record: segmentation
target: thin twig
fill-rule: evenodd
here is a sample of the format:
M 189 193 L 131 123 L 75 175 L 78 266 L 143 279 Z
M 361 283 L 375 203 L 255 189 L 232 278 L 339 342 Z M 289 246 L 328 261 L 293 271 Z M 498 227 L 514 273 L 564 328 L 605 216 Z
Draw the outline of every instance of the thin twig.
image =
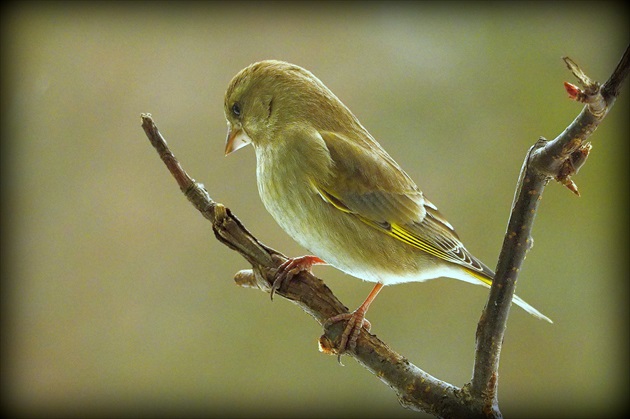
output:
M 531 248 L 531 233 L 536 212 L 545 187 L 551 179 L 556 179 L 577 194 L 577 187 L 571 178 L 584 163 L 591 149 L 590 143 L 586 142 L 610 110 L 628 73 L 628 50 L 627 48 L 619 64 L 603 88 L 586 76 L 576 63 L 565 57 L 565 62 L 583 87 L 578 93 L 574 91 L 575 86 L 571 86 L 569 94 L 586 105 L 574 121 L 557 137 L 550 142 L 541 137 L 529 150 L 520 173 L 517 189 L 495 276 L 487 304 L 483 312 L 478 326 L 476 338 L 476 354 L 472 380 L 469 389 L 474 399 L 485 398 L 486 402 L 482 408 L 493 416 L 499 416 L 497 395 L 499 358 L 511 302 L 519 272 L 527 251 Z

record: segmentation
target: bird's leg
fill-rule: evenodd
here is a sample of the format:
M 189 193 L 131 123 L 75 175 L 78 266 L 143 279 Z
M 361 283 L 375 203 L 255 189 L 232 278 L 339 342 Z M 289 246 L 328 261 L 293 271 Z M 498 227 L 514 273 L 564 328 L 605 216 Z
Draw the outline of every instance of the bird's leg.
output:
M 362 327 L 366 329 L 369 332 L 371 328 L 371 324 L 365 317 L 365 316 L 370 305 L 384 285 L 380 283 L 377 283 L 363 303 L 352 313 L 345 313 L 334 316 L 326 320 L 323 325 L 325 329 L 332 324 L 341 321 L 347 321 L 346 326 L 341 336 L 341 341 L 337 349 L 338 351 L 338 360 L 341 364 L 341 355 L 348 350 L 354 350 L 359 335 Z
M 312 266 L 318 264 L 326 264 L 326 262 L 316 256 L 308 255 L 298 257 L 290 258 L 279 266 L 274 281 L 272 285 L 270 294 L 272 301 L 276 290 L 283 286 L 285 282 L 289 282 L 293 277 L 303 271 L 311 271 Z

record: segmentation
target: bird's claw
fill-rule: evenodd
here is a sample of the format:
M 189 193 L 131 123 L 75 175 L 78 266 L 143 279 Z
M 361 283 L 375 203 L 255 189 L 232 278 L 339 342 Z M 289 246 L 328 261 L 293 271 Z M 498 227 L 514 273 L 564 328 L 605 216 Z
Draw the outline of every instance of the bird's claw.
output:
M 356 347 L 356 343 L 362 328 L 364 328 L 368 333 L 371 329 L 371 323 L 365 318 L 365 314 L 357 310 L 351 313 L 344 313 L 331 317 L 324 322 L 323 327 L 327 328 L 333 324 L 342 321 L 348 321 L 341 336 L 341 340 L 339 345 L 337 348 L 337 355 L 338 361 L 342 366 L 341 357 L 346 351 L 353 351 Z
M 325 264 L 326 262 L 315 256 L 308 255 L 294 258 L 289 258 L 278 267 L 276 275 L 270 291 L 270 296 L 272 300 L 276 290 L 280 289 L 285 284 L 292 280 L 293 277 L 304 271 L 310 272 L 313 265 L 318 264 Z

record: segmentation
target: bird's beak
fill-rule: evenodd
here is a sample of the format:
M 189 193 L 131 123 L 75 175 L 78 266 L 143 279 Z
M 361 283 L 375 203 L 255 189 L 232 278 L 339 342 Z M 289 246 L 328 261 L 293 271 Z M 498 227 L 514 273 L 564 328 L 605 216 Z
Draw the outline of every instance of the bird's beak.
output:
M 242 128 L 234 128 L 230 125 L 228 125 L 228 131 L 226 141 L 225 154 L 226 156 L 235 151 L 251 143 L 251 140 Z

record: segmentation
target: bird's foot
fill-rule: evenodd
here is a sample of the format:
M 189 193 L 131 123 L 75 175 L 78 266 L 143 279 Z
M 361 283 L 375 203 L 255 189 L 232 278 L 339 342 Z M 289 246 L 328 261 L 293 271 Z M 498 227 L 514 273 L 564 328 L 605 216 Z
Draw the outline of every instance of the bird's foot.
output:
M 341 341 L 337 349 L 337 355 L 338 361 L 341 365 L 341 355 L 347 351 L 351 351 L 355 349 L 358 337 L 362 328 L 369 332 L 371 328 L 371 324 L 365 317 L 365 310 L 358 309 L 351 313 L 345 313 L 334 316 L 326 320 L 323 325 L 326 328 L 335 323 L 342 321 L 347 321 L 346 326 L 341 336 Z
M 270 294 L 273 301 L 274 293 L 286 283 L 287 283 L 296 275 L 303 271 L 311 272 L 312 266 L 318 264 L 326 264 L 326 262 L 315 256 L 308 255 L 299 257 L 290 258 L 279 266 L 274 281 L 272 285 Z

